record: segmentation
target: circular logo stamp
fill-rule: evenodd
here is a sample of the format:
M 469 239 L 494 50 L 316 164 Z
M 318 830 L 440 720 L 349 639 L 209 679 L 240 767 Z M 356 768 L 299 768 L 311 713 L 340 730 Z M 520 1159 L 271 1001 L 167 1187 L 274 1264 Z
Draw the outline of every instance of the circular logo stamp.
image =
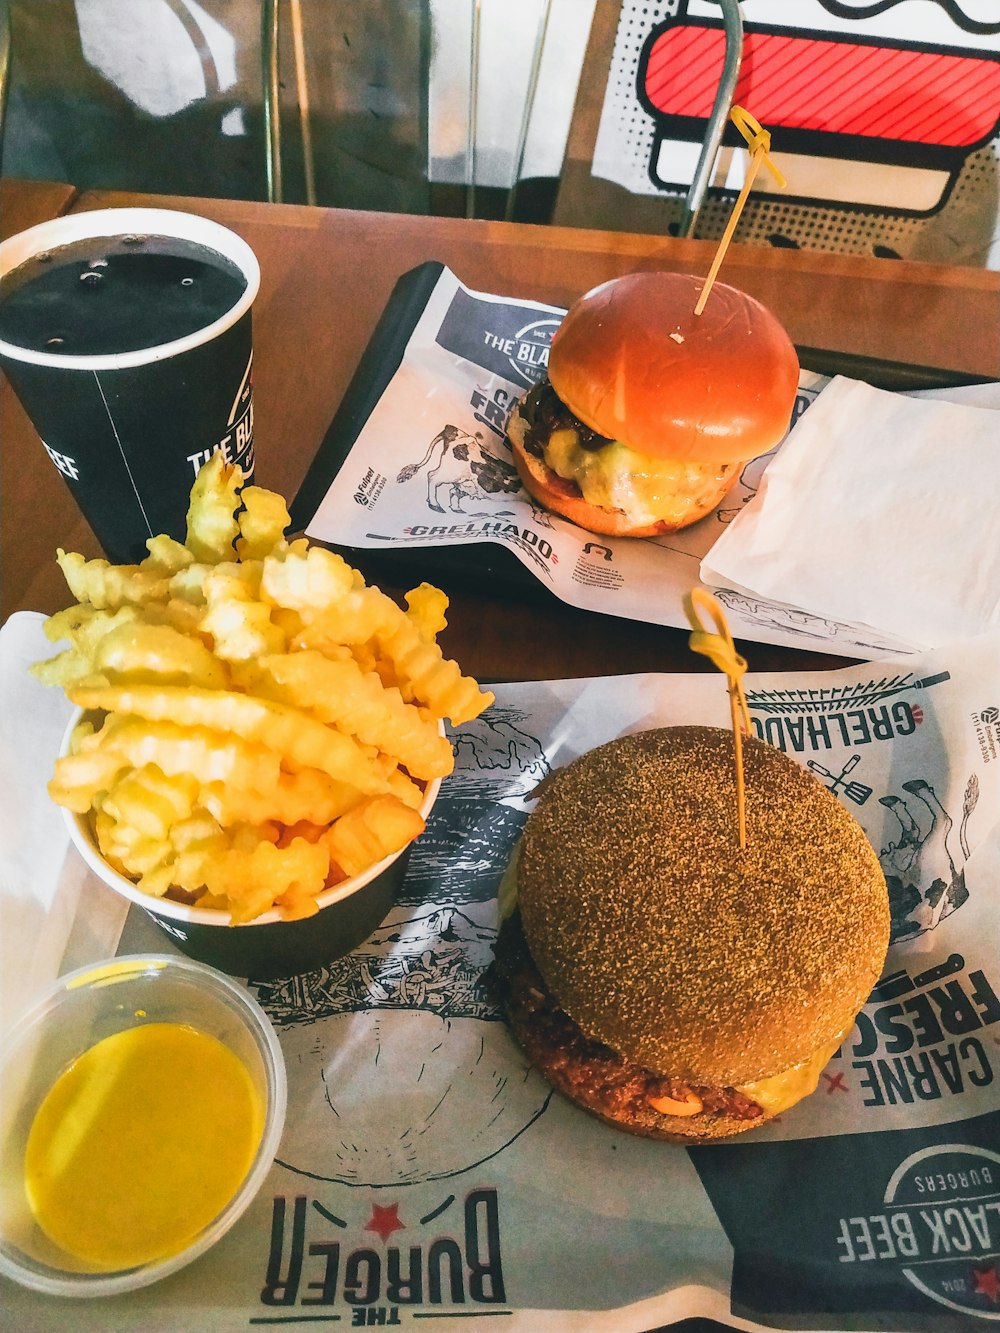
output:
M 884 1199 L 897 1253 L 905 1261 L 902 1271 L 909 1282 L 925 1295 L 945 1308 L 1000 1322 L 1000 1152 L 962 1144 L 946 1144 L 923 1149 L 906 1158 L 890 1178 Z
M 551 315 L 527 323 L 514 334 L 514 350 L 508 357 L 508 362 L 518 378 L 529 384 L 539 382 L 547 373 L 549 349 L 555 333 L 562 320 Z

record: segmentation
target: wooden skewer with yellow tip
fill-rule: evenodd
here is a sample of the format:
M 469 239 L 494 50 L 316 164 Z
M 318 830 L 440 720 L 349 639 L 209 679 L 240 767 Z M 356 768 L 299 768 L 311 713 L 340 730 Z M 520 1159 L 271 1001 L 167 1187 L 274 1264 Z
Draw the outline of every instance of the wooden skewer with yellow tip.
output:
M 769 156 L 771 141 L 770 133 L 748 112 L 741 106 L 733 105 L 729 117 L 747 142 L 751 154 L 744 184 L 735 204 L 716 252 L 707 278 L 695 308 L 695 316 L 702 313 L 734 233 L 751 188 L 762 164 L 767 166 L 781 189 L 786 188 L 786 180 Z
M 746 848 L 746 818 L 742 736 L 750 731 L 750 717 L 742 680 L 747 668 L 747 661 L 736 650 L 723 608 L 717 599 L 704 588 L 695 587 L 685 596 L 685 610 L 692 628 L 689 643 L 691 650 L 706 656 L 727 676 L 733 734 L 739 846 L 741 850 Z M 706 629 L 698 610 L 704 611 L 716 625 L 715 631 Z

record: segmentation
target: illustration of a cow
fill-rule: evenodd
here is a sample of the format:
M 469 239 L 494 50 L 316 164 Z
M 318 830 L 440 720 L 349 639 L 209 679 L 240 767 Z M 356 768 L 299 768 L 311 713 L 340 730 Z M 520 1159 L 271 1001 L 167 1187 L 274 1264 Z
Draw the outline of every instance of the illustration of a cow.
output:
M 954 821 L 929 783 L 919 778 L 901 783 L 902 790 L 922 804 L 924 814 L 918 819 L 918 809 L 905 799 L 889 794 L 880 798 L 880 803 L 892 812 L 899 824 L 897 838 L 880 851 L 880 859 L 888 884 L 894 940 L 935 929 L 941 920 L 962 905 L 969 897 L 964 870 L 969 854 L 967 826 L 979 798 L 978 780 L 973 773 L 966 785 L 961 822 L 956 834 Z
M 401 469 L 395 480 L 401 484 L 409 481 L 421 471 L 426 469 L 427 505 L 433 512 L 475 516 L 493 516 L 479 511 L 469 511 L 464 507 L 467 500 L 482 500 L 485 496 L 512 493 L 521 490 L 521 483 L 513 463 L 484 447 L 482 432 L 471 434 L 452 424 L 446 424 L 430 442 L 422 459 Z

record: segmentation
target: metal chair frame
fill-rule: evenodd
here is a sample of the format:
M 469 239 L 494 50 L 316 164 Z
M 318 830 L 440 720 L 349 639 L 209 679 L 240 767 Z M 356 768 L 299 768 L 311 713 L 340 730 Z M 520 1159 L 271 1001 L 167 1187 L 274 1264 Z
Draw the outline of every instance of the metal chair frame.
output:
M 280 0 L 261 0 L 261 62 L 267 198 L 269 202 L 283 202 L 280 96 L 281 27 L 279 10 Z M 476 181 L 481 17 L 481 0 L 470 0 L 470 77 L 467 126 L 465 198 L 465 213 L 468 218 L 476 217 Z M 517 185 L 520 179 L 551 9 L 551 0 L 544 0 L 534 42 L 526 97 L 514 153 L 514 162 L 505 210 L 505 220 L 513 220 Z M 314 176 L 307 112 L 302 124 L 308 203 L 315 203 L 314 190 L 309 186 Z M 300 112 L 305 82 L 303 69 L 299 74 Z M 297 0 L 292 0 L 294 25 Z
M 695 172 L 685 200 L 679 226 L 679 235 L 686 237 L 692 236 L 713 173 L 734 98 L 742 61 L 744 32 L 739 0 L 714 0 L 721 7 L 725 38 L 725 49 L 723 69 Z M 545 0 L 541 19 L 537 28 L 527 92 L 516 149 L 512 181 L 509 187 L 505 220 L 512 221 L 516 190 L 520 178 L 551 8 L 551 0 Z M 470 102 L 467 154 L 467 217 L 475 217 L 475 166 L 476 108 L 478 85 L 480 0 L 472 0 L 473 8 L 472 20 Z
M 700 155 L 680 220 L 679 235 L 686 237 L 692 236 L 712 176 L 733 101 L 742 61 L 743 45 L 743 21 L 738 0 L 716 0 L 722 9 L 725 35 L 725 53 L 723 71 L 703 141 Z
M 738 0 L 716 0 L 722 9 L 726 41 L 724 68 L 692 183 L 687 194 L 679 232 L 686 237 L 693 232 L 715 164 L 735 92 L 742 58 L 743 26 Z M 267 199 L 271 202 L 283 202 L 280 99 L 280 63 L 281 33 L 279 0 L 261 0 L 261 55 Z M 535 38 L 526 94 L 514 155 L 514 162 L 505 211 L 505 220 L 513 220 L 516 192 L 521 174 L 551 10 L 551 0 L 544 0 Z M 475 217 L 481 8 L 481 0 L 471 0 L 470 68 L 466 176 L 466 217 Z M 0 0 L 0 169 L 2 173 L 4 123 L 10 75 L 11 30 L 8 0 Z M 314 203 L 312 145 L 304 121 L 304 145 L 306 161 L 307 202 Z

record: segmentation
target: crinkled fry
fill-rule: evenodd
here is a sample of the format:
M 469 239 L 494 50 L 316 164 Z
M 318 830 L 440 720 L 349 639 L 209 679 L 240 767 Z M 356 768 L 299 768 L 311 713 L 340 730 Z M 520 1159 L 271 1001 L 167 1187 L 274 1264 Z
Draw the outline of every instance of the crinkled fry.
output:
M 175 823 L 191 816 L 198 794 L 198 782 L 189 775 L 167 775 L 155 765 L 150 764 L 130 771 L 114 785 L 102 803 L 102 811 L 112 817 L 119 826 L 126 826 L 145 837 L 169 844 L 169 831 Z
M 201 631 L 212 638 L 215 654 L 226 661 L 240 662 L 254 659 L 264 654 L 278 652 L 285 648 L 286 638 L 283 628 L 271 622 L 271 607 L 256 598 L 262 576 L 259 562 L 239 565 L 227 563 L 219 565 L 208 574 L 203 585 L 206 607 L 200 622 Z
M 139 608 L 133 605 L 124 605 L 113 611 L 87 606 L 71 607 L 48 618 L 44 626 L 47 637 L 54 642 L 68 637 L 72 646 L 54 657 L 34 664 L 29 670 L 42 684 L 55 684 L 64 687 L 95 673 L 95 656 L 104 638 L 123 625 L 134 624 L 141 618 Z
M 324 842 L 311 843 L 302 838 L 296 838 L 286 847 L 279 847 L 267 840 L 261 839 L 251 846 L 233 846 L 219 855 L 207 857 L 205 867 L 205 883 L 208 894 L 228 900 L 233 923 L 249 922 L 269 909 L 275 901 L 295 889 L 303 897 L 315 898 L 324 888 L 329 871 L 329 852 Z
M 114 610 L 101 609 L 88 605 L 74 605 L 49 617 L 43 627 L 48 638 L 53 641 L 68 639 L 79 652 L 90 658 L 101 638 L 125 623 L 139 623 L 170 626 L 182 633 L 193 635 L 197 632 L 200 613 L 196 607 L 175 597 L 160 601 L 149 600 L 139 603 L 126 603 Z
M 70 591 L 78 602 L 87 603 L 99 609 L 115 609 L 127 603 L 141 603 L 147 600 L 162 600 L 166 598 L 170 581 L 163 575 L 142 569 L 135 565 L 116 566 L 103 559 L 87 560 L 79 553 L 68 553 L 60 548 L 57 552 L 57 561 L 63 573 Z
M 82 755 L 99 750 L 118 756 L 127 766 L 137 768 L 153 762 L 169 775 L 191 774 L 200 784 L 241 782 L 245 786 L 265 791 L 278 782 L 280 757 L 274 750 L 261 744 L 250 743 L 237 736 L 198 725 L 185 725 L 173 720 L 155 721 L 117 713 L 108 716 L 100 730 L 81 740 L 76 748 Z
M 463 675 L 456 662 L 444 658 L 438 645 L 424 640 L 413 623 L 401 614 L 392 628 L 379 634 L 381 649 L 393 662 L 403 697 L 425 704 L 435 716 L 449 719 L 456 724 L 464 723 L 478 716 L 494 701 L 495 696 L 489 691 L 483 691 L 474 679 Z
M 332 824 L 326 835 L 330 858 L 351 878 L 382 859 L 403 849 L 423 831 L 425 821 L 420 814 L 391 795 L 381 795 L 367 800 Z
M 303 919 L 316 914 L 319 909 L 315 896 L 310 895 L 306 889 L 300 883 L 294 883 L 287 888 L 276 901 L 276 906 L 280 909 L 282 918 L 289 921 Z
M 191 898 L 200 901 L 204 891 L 204 867 L 208 859 L 223 852 L 229 845 L 229 837 L 207 811 L 197 809 L 189 819 L 180 822 L 172 829 L 170 839 L 173 858 L 171 865 L 172 887 L 180 889 Z
M 238 781 L 208 783 L 202 788 L 200 801 L 221 825 L 228 826 L 241 822 L 256 824 L 269 819 L 284 825 L 292 825 L 305 821 L 326 826 L 362 801 L 365 795 L 354 785 L 334 780 L 328 774 L 311 769 L 303 769 L 295 773 L 281 772 L 272 786 L 255 786 L 244 784 L 240 774 Z
M 213 689 L 225 688 L 229 683 L 229 675 L 225 665 L 201 640 L 186 635 L 168 625 L 130 622 L 114 628 L 97 643 L 93 658 L 93 670 L 105 676 L 111 682 L 187 684 Z
M 261 657 L 249 677 L 241 677 L 240 682 L 255 693 L 308 711 L 320 720 L 358 738 L 362 742 L 393 756 L 416 778 L 428 780 L 449 775 L 454 765 L 452 747 L 433 721 L 422 716 L 416 707 L 405 703 L 397 690 L 385 688 L 377 675 L 364 673 L 352 657 L 330 660 L 316 650 Z
M 226 731 L 279 752 L 284 758 L 286 767 L 316 768 L 369 793 L 385 790 L 385 780 L 370 761 L 374 753 L 351 738 L 288 706 L 229 691 L 212 691 L 189 687 L 77 685 L 67 692 L 72 702 L 88 710 L 131 713 L 155 721 L 172 720 L 186 726 L 202 726 Z
M 139 876 L 136 885 L 140 891 L 154 898 L 164 898 L 175 886 L 175 861 L 168 860 L 152 868 Z
M 210 564 L 233 559 L 234 543 L 238 534 L 236 511 L 240 503 L 239 493 L 244 481 L 244 474 L 238 466 L 226 463 L 221 452 L 216 452 L 200 469 L 192 487 L 187 519 L 186 546 L 197 561 Z
M 333 552 L 285 537 L 290 518 L 282 496 L 244 484 L 245 476 L 216 453 L 201 469 L 192 489 L 185 544 L 163 534 L 149 539 L 142 564 L 118 566 L 60 550 L 58 561 L 77 604 L 45 622 L 50 641 L 69 640 L 69 648 L 32 669 L 41 680 L 62 685 L 71 701 L 104 720 L 80 723 L 49 787 L 55 801 L 89 817 L 107 862 L 153 897 L 166 895 L 228 913 L 234 922 L 250 921 L 274 906 L 287 920 L 313 914 L 322 888 L 365 870 L 406 846 L 422 829 L 423 785 L 452 771 L 451 745 L 439 734 L 442 717 L 463 721 L 476 715 L 493 699 L 444 659 L 434 639 L 446 626 L 447 597 L 426 583 L 408 592 L 405 611 Z
M 139 566 L 141 570 L 165 575 L 169 577 L 190 566 L 195 558 L 192 552 L 183 544 L 164 533 L 149 538 L 146 543 L 148 554 Z
M 419 810 L 423 802 L 424 792 L 407 774 L 397 767 L 384 773 L 388 791 L 403 803 L 415 810 Z
M 494 701 L 494 694 L 480 689 L 474 678 L 463 676 L 456 662 L 444 658 L 438 645 L 423 638 L 419 625 L 389 597 L 374 586 L 353 589 L 334 604 L 319 611 L 303 610 L 303 629 L 290 645 L 295 650 L 304 651 L 313 648 L 325 653 L 330 645 L 358 645 L 375 638 L 381 657 L 389 660 L 404 700 L 426 704 L 437 718 L 450 718 L 455 724 L 468 721 L 477 716 Z M 265 561 L 264 592 L 269 561 Z
M 256 560 L 225 561 L 208 569 L 204 577 L 204 590 L 206 603 L 215 600 L 236 598 L 247 601 L 259 600 L 264 567 L 262 561 Z
M 328 823 L 319 824 L 306 820 L 299 820 L 293 824 L 282 826 L 276 845 L 281 848 L 287 846 L 296 838 L 303 838 L 309 842 L 315 843 L 325 836 L 328 829 Z
M 169 594 L 176 600 L 199 607 L 205 605 L 204 582 L 215 565 L 203 562 L 196 562 L 176 572 L 169 580 Z
M 433 641 L 447 626 L 446 613 L 450 601 L 443 591 L 426 582 L 422 583 L 405 594 L 409 617 L 417 627 L 422 638 Z
M 132 767 L 127 758 L 119 752 L 112 750 L 89 750 L 62 756 L 56 760 L 53 776 L 48 785 L 49 795 L 55 803 L 79 814 L 85 814 L 93 807 L 101 804 L 104 796 L 111 790 L 120 776 Z
M 89 644 L 95 643 L 110 629 L 128 620 L 135 620 L 140 614 L 138 607 L 129 605 L 123 606 L 113 611 L 97 608 L 88 604 L 76 603 L 50 616 L 44 621 L 43 628 L 46 638 L 53 642 L 68 640 L 73 646 L 90 652 Z
M 291 520 L 284 498 L 278 494 L 259 486 L 248 486 L 242 493 L 243 507 L 237 516 L 239 535 L 236 544 L 237 553 L 241 560 L 262 558 L 270 554 L 283 540 L 284 534 Z
M 113 867 L 126 876 L 135 878 L 146 875 L 166 863 L 170 854 L 170 843 L 143 834 L 126 824 L 119 823 L 110 812 L 103 808 L 97 812 L 94 822 L 95 833 L 101 852 Z
M 329 610 L 354 588 L 354 571 L 340 556 L 321 547 L 301 547 L 298 542 L 264 557 L 261 584 L 261 596 L 275 606 L 293 610 L 318 609 Z
M 34 663 L 29 667 L 29 671 L 41 684 L 49 686 L 54 685 L 64 688 L 93 674 L 89 660 L 78 652 L 75 648 L 67 648 L 53 657 Z
M 328 655 L 343 646 L 354 649 L 373 644 L 375 636 L 383 624 L 384 613 L 374 589 L 351 590 L 340 602 L 322 609 L 304 609 L 300 611 L 301 626 L 297 634 L 289 640 L 289 647 L 292 651 L 315 649 Z

